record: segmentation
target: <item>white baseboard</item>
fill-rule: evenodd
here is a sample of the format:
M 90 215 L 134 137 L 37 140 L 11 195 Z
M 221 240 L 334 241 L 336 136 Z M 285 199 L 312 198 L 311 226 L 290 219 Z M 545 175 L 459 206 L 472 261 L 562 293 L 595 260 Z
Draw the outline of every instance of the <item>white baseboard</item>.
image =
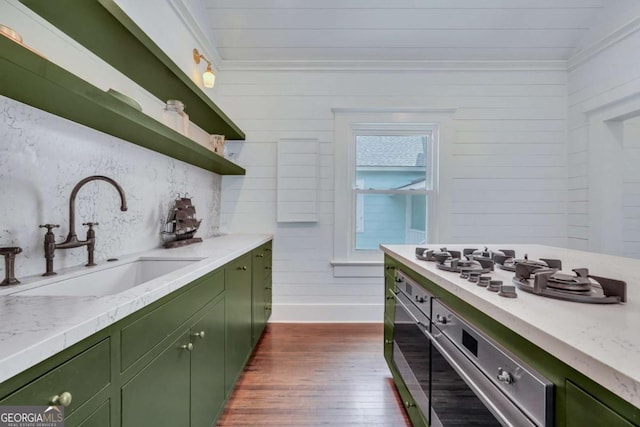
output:
M 384 319 L 384 304 L 274 304 L 272 314 L 270 321 L 272 323 L 382 323 Z

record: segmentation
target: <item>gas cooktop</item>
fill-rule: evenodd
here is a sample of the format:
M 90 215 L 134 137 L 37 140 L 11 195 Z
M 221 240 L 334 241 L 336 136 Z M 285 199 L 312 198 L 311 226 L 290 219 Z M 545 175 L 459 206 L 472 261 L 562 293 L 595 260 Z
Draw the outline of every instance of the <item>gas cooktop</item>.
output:
M 562 263 L 560 259 L 542 258 L 531 261 L 526 254 L 519 260 L 514 250 L 504 249 L 493 251 L 486 247 L 482 250 L 474 249 L 465 249 L 461 252 L 442 248 L 436 250 L 420 247 L 415 249 L 416 259 L 435 262 L 438 269 L 459 273 L 461 277 L 507 297 L 516 297 L 515 287 L 525 292 L 551 298 L 584 303 L 601 304 L 612 304 L 626 302 L 626 282 L 614 279 L 591 275 L 586 267 L 573 269 L 573 275 L 562 272 Z M 516 273 L 510 286 L 501 282 L 482 275 L 494 271 L 494 265 L 499 269 Z

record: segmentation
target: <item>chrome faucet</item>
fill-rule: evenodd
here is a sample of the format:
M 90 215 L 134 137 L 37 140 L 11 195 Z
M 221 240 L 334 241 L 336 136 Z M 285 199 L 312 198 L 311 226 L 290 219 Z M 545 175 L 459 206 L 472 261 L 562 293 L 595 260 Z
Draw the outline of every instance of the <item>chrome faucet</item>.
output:
M 75 185 L 71 193 L 69 207 L 69 232 L 65 240 L 60 243 L 55 243 L 55 236 L 52 231 L 53 228 L 58 228 L 59 224 L 46 224 L 38 226 L 41 228 L 47 228 L 47 232 L 45 235 L 44 248 L 46 263 L 46 271 L 42 276 L 49 276 L 57 274 L 53 270 L 53 260 L 56 249 L 68 249 L 83 246 L 87 246 L 88 256 L 88 261 L 86 266 L 92 266 L 96 265 L 94 261 L 95 237 L 95 231 L 93 227 L 98 225 L 98 223 L 90 222 L 82 224 L 89 227 L 87 233 L 86 240 L 82 241 L 78 239 L 75 229 L 75 200 L 79 191 L 82 186 L 91 181 L 98 180 L 106 181 L 115 187 L 120 196 L 121 202 L 120 211 L 127 211 L 126 197 L 122 188 L 117 182 L 110 178 L 105 176 L 94 175 L 83 179 Z

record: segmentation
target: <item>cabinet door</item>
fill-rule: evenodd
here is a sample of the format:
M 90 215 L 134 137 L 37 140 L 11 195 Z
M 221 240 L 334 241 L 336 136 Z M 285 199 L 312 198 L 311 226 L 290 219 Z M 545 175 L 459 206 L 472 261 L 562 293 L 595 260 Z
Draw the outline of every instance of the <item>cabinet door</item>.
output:
M 191 328 L 192 341 L 194 346 L 191 356 L 191 427 L 211 427 L 223 406 L 225 398 L 225 366 L 224 362 L 225 344 L 224 318 L 225 300 L 221 299 L 210 308 L 206 312 Z
M 252 345 L 254 345 L 260 337 L 264 328 L 266 319 L 265 307 L 265 276 L 264 272 L 265 268 L 265 255 L 264 246 L 257 249 L 252 252 L 253 259 L 252 272 L 252 316 L 253 320 L 252 325 Z
M 189 333 L 186 332 L 174 341 L 148 365 L 121 388 L 122 414 L 122 427 L 155 426 L 188 427 L 190 423 L 190 351 L 182 347 L 189 343 Z
M 566 427 L 582 427 L 586 426 L 595 427 L 632 427 L 634 424 L 626 420 L 608 407 L 582 389 L 571 382 L 567 380 L 566 385 Z
M 110 416 L 110 402 L 106 400 L 99 408 L 86 418 L 78 424 L 78 427 L 108 427 L 111 425 Z M 65 426 L 72 426 L 67 422 L 65 422 Z
M 226 368 L 225 383 L 226 395 L 230 393 L 243 368 L 252 348 L 251 342 L 252 326 L 251 287 L 251 267 L 252 261 L 251 252 L 226 265 L 226 286 L 225 317 L 226 329 L 225 364 Z
M 265 287 L 264 285 L 265 293 L 264 299 L 265 303 L 265 324 L 267 323 L 271 315 L 272 311 L 272 276 L 269 274 L 265 279 Z

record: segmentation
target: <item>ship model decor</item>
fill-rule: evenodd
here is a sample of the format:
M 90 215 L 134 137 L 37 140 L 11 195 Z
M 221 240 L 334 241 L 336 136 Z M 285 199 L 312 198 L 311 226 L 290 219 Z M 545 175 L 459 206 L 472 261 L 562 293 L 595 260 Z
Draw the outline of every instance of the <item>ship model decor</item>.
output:
M 165 248 L 172 248 L 184 246 L 195 243 L 202 242 L 202 238 L 194 237 L 202 221 L 196 218 L 196 210 L 190 199 L 187 194 L 183 197 L 178 196 L 170 213 L 166 225 L 166 231 L 162 234 L 166 234 L 175 236 L 175 240 L 168 241 L 164 245 Z

